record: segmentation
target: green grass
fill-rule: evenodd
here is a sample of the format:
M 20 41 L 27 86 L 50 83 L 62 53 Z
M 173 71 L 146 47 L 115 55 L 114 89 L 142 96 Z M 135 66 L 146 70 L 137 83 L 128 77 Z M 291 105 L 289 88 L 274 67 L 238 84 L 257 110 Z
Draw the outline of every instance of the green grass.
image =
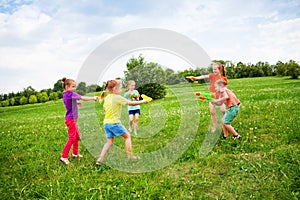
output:
M 78 160 L 72 160 L 70 165 L 66 166 L 58 161 L 63 147 L 67 139 L 67 130 L 64 123 L 64 117 L 65 109 L 61 101 L 32 105 L 0 108 L 0 128 L 1 172 L 0 199 L 156 199 L 300 199 L 300 193 L 300 152 L 299 147 L 300 125 L 300 81 L 284 78 L 268 77 L 259 78 L 230 80 L 230 87 L 242 102 L 240 115 L 234 120 L 233 124 L 243 137 L 241 141 L 219 140 L 207 156 L 200 158 L 199 151 L 206 136 L 210 123 L 210 117 L 206 102 L 200 102 L 195 112 L 194 107 L 181 107 L 173 93 L 169 92 L 167 98 L 142 106 L 140 138 L 133 137 L 133 145 L 135 153 L 148 153 L 159 149 L 170 143 L 175 136 L 181 139 L 178 133 L 180 122 L 189 115 L 180 116 L 180 113 L 200 113 L 200 117 L 193 120 L 188 119 L 195 124 L 200 123 L 198 130 L 194 130 L 197 134 L 192 138 L 190 147 L 172 163 L 161 169 L 145 173 L 126 173 L 108 166 L 96 167 L 94 154 L 100 151 L 105 140 L 103 130 L 96 127 L 89 127 L 88 112 L 96 108 L 97 120 L 101 126 L 103 117 L 101 106 L 92 102 L 84 102 L 84 106 L 79 111 L 79 115 L 86 123 L 87 129 L 81 132 L 83 140 L 79 148 L 85 158 Z M 193 101 L 193 95 L 186 92 L 184 85 L 174 85 L 170 89 L 177 92 L 188 103 Z M 114 145 L 124 149 L 123 138 L 117 138 Z M 206 89 L 203 85 L 193 84 L 194 91 L 202 91 Z M 125 107 L 123 124 L 127 124 Z M 150 117 L 155 113 L 161 116 L 155 118 Z M 163 111 L 149 113 L 150 109 Z M 107 157 L 114 155 L 112 150 Z M 193 127 L 185 127 L 190 131 Z M 153 124 L 157 124 L 156 130 Z

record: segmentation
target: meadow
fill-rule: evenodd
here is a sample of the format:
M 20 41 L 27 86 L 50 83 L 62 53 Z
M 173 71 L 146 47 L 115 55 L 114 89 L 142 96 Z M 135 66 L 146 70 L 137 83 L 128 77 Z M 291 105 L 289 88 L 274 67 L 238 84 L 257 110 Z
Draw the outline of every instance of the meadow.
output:
M 100 167 L 95 166 L 96 156 L 100 151 L 105 140 L 104 131 L 97 127 L 102 127 L 103 112 L 99 103 L 87 102 L 79 109 L 82 139 L 79 148 L 84 157 L 80 159 L 70 159 L 71 165 L 63 165 L 59 160 L 62 149 L 67 139 L 67 130 L 64 123 L 65 110 L 61 100 L 38 104 L 0 108 L 0 150 L 1 168 L 0 199 L 281 199 L 300 199 L 300 150 L 299 146 L 300 126 L 300 80 L 292 80 L 286 77 L 266 77 L 262 78 L 247 78 L 230 80 L 229 88 L 233 90 L 242 103 L 239 116 L 234 120 L 233 125 L 243 137 L 237 141 L 221 139 L 221 133 L 217 137 L 216 143 L 206 156 L 200 156 L 199 152 L 204 141 L 209 136 L 210 117 L 207 102 L 196 100 L 185 84 L 171 86 L 168 90 L 168 94 L 165 98 L 143 106 L 138 137 L 132 136 L 134 152 L 138 154 L 149 153 L 160 149 L 175 141 L 177 142 L 186 139 L 186 149 L 182 154 L 177 150 L 183 148 L 181 143 L 173 148 L 171 153 L 173 157 L 164 163 L 158 163 L 154 160 L 146 160 L 142 157 L 141 162 L 133 163 L 124 163 L 124 170 L 112 166 L 119 161 L 113 159 L 115 152 L 109 152 L 108 164 Z M 191 84 L 192 91 L 202 91 L 207 90 L 207 85 Z M 123 138 L 117 138 L 115 144 L 120 149 L 124 149 Z M 127 125 L 126 107 L 123 107 L 124 124 Z M 95 120 L 91 120 L 89 112 L 95 110 Z M 192 135 L 181 139 L 181 132 Z M 160 164 L 161 168 L 154 168 Z M 186 123 L 181 127 L 182 122 Z

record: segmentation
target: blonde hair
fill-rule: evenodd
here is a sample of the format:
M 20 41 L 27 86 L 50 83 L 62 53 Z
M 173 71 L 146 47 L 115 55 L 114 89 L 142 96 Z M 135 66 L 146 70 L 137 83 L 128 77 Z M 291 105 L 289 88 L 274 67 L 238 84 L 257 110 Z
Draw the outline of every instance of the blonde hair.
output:
M 100 103 L 102 103 L 104 99 L 105 95 L 105 91 L 108 91 L 109 93 L 113 93 L 113 91 L 115 87 L 120 85 L 121 83 L 120 81 L 116 80 L 110 80 L 108 81 L 107 81 L 105 86 L 104 86 L 103 90 L 100 95 L 99 102 Z
M 129 86 L 132 84 L 135 84 L 135 81 L 133 80 L 129 80 L 126 87 L 126 90 L 129 90 Z

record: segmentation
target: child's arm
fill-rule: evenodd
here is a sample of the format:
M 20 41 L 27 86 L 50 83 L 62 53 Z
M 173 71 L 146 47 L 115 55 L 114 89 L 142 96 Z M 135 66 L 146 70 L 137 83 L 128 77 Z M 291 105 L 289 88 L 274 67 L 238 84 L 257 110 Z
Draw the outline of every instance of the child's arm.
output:
M 223 91 L 221 94 L 221 98 L 214 100 L 211 101 L 212 104 L 216 104 L 221 103 L 227 100 L 229 97 L 226 91 Z
M 146 100 L 142 100 L 140 101 L 129 101 L 128 100 L 127 105 L 132 106 L 140 105 L 141 104 L 146 104 L 150 102 Z
M 99 98 L 97 96 L 91 97 L 89 97 L 81 96 L 80 100 L 87 101 L 93 100 L 95 101 Z
M 209 79 L 209 75 L 200 75 L 202 76 L 193 77 L 195 76 L 190 76 L 189 79 L 193 81 L 198 80 Z

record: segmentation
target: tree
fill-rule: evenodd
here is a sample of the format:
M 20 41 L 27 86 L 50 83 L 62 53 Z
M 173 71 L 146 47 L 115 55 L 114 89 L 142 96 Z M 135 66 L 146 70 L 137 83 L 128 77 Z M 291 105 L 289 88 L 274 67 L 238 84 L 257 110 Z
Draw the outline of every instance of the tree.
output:
M 56 92 L 52 92 L 51 94 L 50 92 L 49 98 L 50 100 L 54 100 L 55 101 L 59 99 L 58 97 L 58 93 Z
M 291 76 L 292 79 L 298 79 L 298 77 L 300 74 L 300 67 L 295 61 L 291 60 L 287 63 L 286 64 L 287 71 L 287 75 Z
M 24 96 L 28 98 L 31 97 L 29 96 L 37 93 L 33 87 L 31 86 L 26 87 L 28 88 L 24 88 L 23 93 L 22 97 L 23 96 Z
M 80 82 L 78 85 L 76 90 L 78 94 L 82 95 L 86 94 L 87 91 L 86 84 L 85 82 Z
M 12 107 L 15 103 L 15 98 L 13 97 L 9 99 L 9 103 Z
M 20 105 L 24 105 L 28 103 L 28 98 L 24 96 L 23 95 L 20 99 Z
M 4 107 L 10 106 L 9 105 L 9 100 L 5 100 L 1 102 L 1 106 Z
M 155 85 L 156 89 L 160 91 L 165 90 L 166 90 L 164 85 L 166 84 L 166 76 L 165 72 L 162 68 L 158 63 L 152 63 L 154 62 L 147 63 L 145 62 L 143 57 L 141 55 L 137 58 L 132 58 L 128 61 L 126 65 L 128 70 L 124 72 L 125 76 L 125 80 L 126 84 L 129 80 L 133 80 L 135 81 L 137 90 L 142 90 L 142 87 L 146 85 Z M 145 95 L 149 95 L 153 98 L 154 93 L 148 93 Z M 164 97 L 165 96 L 160 96 L 160 98 Z M 167 93 L 161 93 L 165 95 Z
M 98 91 L 97 90 L 98 85 L 97 84 L 94 84 L 87 86 L 87 92 L 90 93 Z
M 31 95 L 29 98 L 29 103 L 32 104 L 37 103 L 37 99 L 36 95 Z
M 279 61 L 278 61 L 275 66 L 275 74 L 278 76 L 285 76 L 286 74 L 286 66 L 283 62 Z
M 55 92 L 59 92 L 57 91 L 63 92 L 62 82 L 63 81 L 59 79 L 55 84 L 54 83 L 53 90 Z
M 39 93 L 37 97 L 38 97 L 38 101 L 42 103 L 47 102 L 49 99 L 47 92 L 42 92 L 40 93 Z

